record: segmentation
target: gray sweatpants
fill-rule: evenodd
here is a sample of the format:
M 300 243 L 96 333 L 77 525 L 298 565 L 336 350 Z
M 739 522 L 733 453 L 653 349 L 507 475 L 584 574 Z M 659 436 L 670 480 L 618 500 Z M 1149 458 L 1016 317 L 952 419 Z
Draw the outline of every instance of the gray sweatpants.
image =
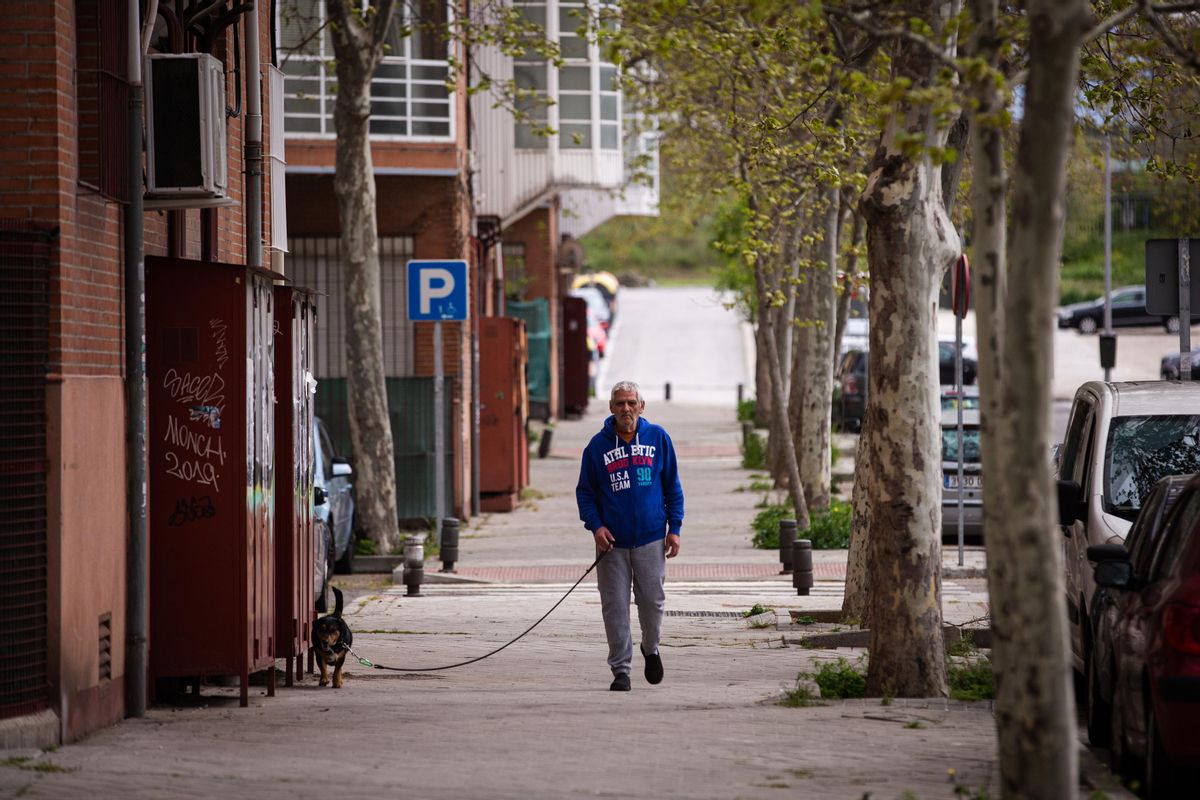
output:
M 642 633 L 641 646 L 644 653 L 658 653 L 665 598 L 664 586 L 666 565 L 664 542 L 659 540 L 637 548 L 613 548 L 597 565 L 597 581 L 602 603 L 603 618 L 609 649 L 608 664 L 614 675 L 631 672 L 632 646 L 630 623 L 630 593 L 632 589 Z

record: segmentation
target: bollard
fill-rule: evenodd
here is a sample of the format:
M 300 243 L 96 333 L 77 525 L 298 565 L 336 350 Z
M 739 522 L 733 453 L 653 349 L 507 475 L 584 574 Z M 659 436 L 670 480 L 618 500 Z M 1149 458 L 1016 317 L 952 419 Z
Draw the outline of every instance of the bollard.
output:
M 744 399 L 744 383 L 737 383 L 737 404 L 739 411 Z
M 424 575 L 424 563 L 423 536 L 409 536 L 406 540 L 404 547 L 404 568 L 403 579 L 406 589 L 406 596 L 419 596 L 420 588 Z
M 781 574 L 791 574 L 793 570 L 793 546 L 796 538 L 797 524 L 795 520 L 785 519 L 778 522 L 778 531 L 780 554 L 780 560 L 782 565 Z
M 538 446 L 538 459 L 544 459 L 550 454 L 554 429 L 553 427 L 547 426 L 542 431 Z
M 671 398 L 671 383 L 666 381 L 665 388 L 665 400 L 670 402 Z
M 460 524 L 457 518 L 445 517 L 442 521 L 442 525 L 440 537 L 440 558 L 442 562 L 441 572 L 447 573 L 454 572 L 454 566 L 459 557 L 459 542 Z
M 813 585 L 812 558 L 812 545 L 810 540 L 804 539 L 795 540 L 792 553 L 793 565 L 793 586 L 797 591 L 798 595 L 807 596 Z

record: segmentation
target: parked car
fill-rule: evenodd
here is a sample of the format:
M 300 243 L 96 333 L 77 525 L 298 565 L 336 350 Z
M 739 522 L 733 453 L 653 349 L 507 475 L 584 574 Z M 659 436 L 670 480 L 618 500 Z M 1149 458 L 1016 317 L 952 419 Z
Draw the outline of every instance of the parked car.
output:
M 598 272 L 588 272 L 577 275 L 572 282 L 572 289 L 591 287 L 598 289 L 604 297 L 610 309 L 609 321 L 615 321 L 617 313 L 617 297 L 620 285 L 618 279 L 611 272 L 602 271 Z
M 842 430 L 853 431 L 861 430 L 867 395 L 867 378 L 868 352 L 864 349 L 850 349 L 842 356 L 835 375 L 833 395 L 833 420 Z
M 316 611 L 323 614 L 327 611 L 329 582 L 334 572 L 334 565 L 332 535 L 328 522 L 317 518 L 314 512 L 314 603 Z M 327 502 L 323 489 L 314 487 L 314 510 Z
M 955 363 L 956 341 L 952 340 L 939 340 L 939 383 L 943 385 L 955 385 Z M 963 385 L 975 384 L 977 374 L 977 361 L 974 355 L 973 344 L 968 340 L 963 340 L 962 347 Z
M 1195 797 L 1197 771 L 1200 767 L 1200 737 L 1195 735 L 1196 708 L 1200 700 L 1200 531 L 1200 476 L 1193 476 L 1170 510 L 1158 538 L 1135 553 L 1112 547 L 1093 547 L 1090 554 L 1096 561 L 1096 583 L 1117 592 L 1119 609 L 1112 641 L 1115 659 L 1110 751 L 1115 771 L 1124 776 L 1136 770 L 1145 774 L 1145 796 L 1152 799 Z
M 601 326 L 607 330 L 612 320 L 612 312 L 602 292 L 594 286 L 586 286 L 584 287 L 570 290 L 570 296 L 582 298 L 588 303 L 589 313 L 595 314 Z
M 983 534 L 981 439 L 979 411 L 964 411 L 962 437 L 960 441 L 957 426 L 957 411 L 943 411 L 941 419 L 943 489 L 942 500 L 942 537 L 957 539 L 958 527 L 959 497 L 961 492 L 963 503 L 964 536 L 976 537 Z M 959 484 L 958 467 L 960 449 L 963 457 L 963 479 Z
M 1170 333 L 1179 333 L 1179 319 L 1177 315 L 1160 315 L 1148 313 L 1145 306 L 1145 287 L 1140 284 L 1115 288 L 1111 293 L 1112 327 L 1161 325 Z M 1093 334 L 1103 326 L 1105 298 L 1101 297 L 1093 301 L 1072 304 L 1058 308 L 1058 328 L 1076 328 L 1082 334 Z
M 942 385 L 940 389 L 940 405 L 943 412 L 954 412 L 959 405 L 966 411 L 978 411 L 980 407 L 979 387 L 964 385 L 961 394 L 954 385 Z
M 1090 604 L 1092 623 L 1085 645 L 1087 669 L 1086 678 L 1086 725 L 1091 744 L 1102 747 L 1110 744 L 1112 731 L 1111 710 L 1114 692 L 1116 659 L 1113 640 L 1119 618 L 1131 594 L 1098 584 Z M 1123 544 L 1094 545 L 1088 548 L 1088 559 L 1095 563 L 1098 554 L 1107 559 L 1129 560 L 1134 575 L 1143 577 L 1149 574 L 1150 561 L 1160 539 L 1168 513 L 1192 476 L 1168 476 L 1159 481 L 1146 499 Z
M 1092 627 L 1091 601 L 1095 593 L 1093 570 L 1088 559 L 1089 545 L 1122 543 L 1155 484 L 1165 476 L 1200 471 L 1200 384 L 1160 381 L 1119 383 L 1093 381 L 1083 384 L 1076 392 L 1058 462 L 1058 504 L 1063 536 L 1065 583 L 1069 629 L 1074 667 L 1081 677 L 1087 675 L 1088 637 Z
M 353 532 L 354 528 L 354 503 L 351 479 L 353 472 L 351 464 L 337 453 L 325 422 L 319 418 L 314 418 L 314 455 L 315 459 L 314 482 L 316 489 L 314 501 L 323 497 L 326 502 L 316 504 L 314 512 L 317 520 L 325 523 L 330 530 L 332 541 L 333 563 L 337 572 L 348 573 L 352 571 L 354 552 Z
M 1180 366 L 1181 354 L 1178 349 L 1163 356 L 1160 365 L 1160 379 L 1165 380 L 1180 380 Z M 1192 361 L 1192 380 L 1200 380 L 1200 346 L 1191 351 Z

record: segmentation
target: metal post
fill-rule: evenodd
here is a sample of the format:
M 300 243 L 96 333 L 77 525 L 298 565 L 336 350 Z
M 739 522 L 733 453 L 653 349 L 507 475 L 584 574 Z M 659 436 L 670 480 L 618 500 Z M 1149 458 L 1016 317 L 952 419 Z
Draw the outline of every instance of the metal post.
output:
M 434 408 L 435 470 L 435 530 L 440 531 L 445 507 L 445 479 L 444 475 L 445 457 L 444 414 L 445 400 L 444 395 L 442 324 L 439 320 L 434 322 L 433 338 L 434 360 Z
M 964 566 L 964 501 L 963 496 L 964 488 L 963 395 L 962 336 L 963 316 L 956 310 L 956 345 L 955 368 L 955 385 L 957 393 L 957 502 L 958 518 L 957 523 L 958 545 L 958 566 Z
M 1111 197 L 1111 146 L 1109 137 L 1106 135 L 1103 141 L 1104 165 L 1104 284 L 1105 288 L 1104 319 L 1103 333 L 1107 335 L 1112 333 L 1112 309 L 1111 305 L 1112 281 L 1112 220 Z M 1104 367 L 1104 381 L 1111 381 L 1111 367 Z
M 744 384 L 739 382 L 737 385 L 737 404 L 739 411 L 741 406 L 744 401 Z
M 130 85 L 128 112 L 128 173 L 126 177 L 130 195 L 124 214 L 124 254 L 126 433 L 128 528 L 126 562 L 125 712 L 130 717 L 144 717 L 147 705 L 148 629 L 148 570 L 146 430 L 147 414 L 145 375 L 145 326 L 143 196 L 142 169 L 143 132 L 143 91 L 141 65 L 139 5 L 131 2 L 128 7 L 128 65 Z
M 665 392 L 665 400 L 670 402 L 671 398 L 671 383 L 666 381 L 664 390 Z
M 1190 297 L 1190 243 L 1187 236 L 1178 239 L 1179 291 L 1179 325 L 1180 347 L 1180 379 L 1184 381 L 1190 381 L 1192 364 L 1190 337 L 1191 318 Z

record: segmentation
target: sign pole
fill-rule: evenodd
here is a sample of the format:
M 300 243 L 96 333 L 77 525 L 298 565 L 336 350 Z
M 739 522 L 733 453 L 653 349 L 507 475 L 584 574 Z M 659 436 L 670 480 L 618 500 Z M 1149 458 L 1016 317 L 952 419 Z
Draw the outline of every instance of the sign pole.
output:
M 445 446 L 444 413 L 445 402 L 444 393 L 442 323 L 438 320 L 434 322 L 433 337 L 434 361 L 434 428 L 435 450 L 435 521 L 434 538 L 440 537 L 445 497 Z
M 958 564 L 961 568 L 964 564 L 965 521 L 964 516 L 964 453 L 963 398 L 964 388 L 962 359 L 963 337 L 963 320 L 969 306 L 969 270 L 966 255 L 961 254 L 955 264 L 952 285 L 951 299 L 956 322 L 955 339 L 955 381 L 957 422 L 956 426 L 957 446 L 957 504 Z
M 1105 293 L 1104 316 L 1104 334 L 1109 336 L 1112 332 L 1112 261 L 1111 257 L 1112 237 L 1111 178 L 1111 157 L 1110 138 L 1106 135 L 1103 142 L 1104 162 L 1104 275 Z M 1104 365 L 1104 379 L 1107 383 L 1111 379 L 1111 367 Z
M 1184 381 L 1190 381 L 1192 369 L 1190 333 L 1191 322 L 1190 293 L 1190 243 L 1188 237 L 1179 237 L 1178 244 L 1179 297 L 1180 373 L 1180 379 Z

